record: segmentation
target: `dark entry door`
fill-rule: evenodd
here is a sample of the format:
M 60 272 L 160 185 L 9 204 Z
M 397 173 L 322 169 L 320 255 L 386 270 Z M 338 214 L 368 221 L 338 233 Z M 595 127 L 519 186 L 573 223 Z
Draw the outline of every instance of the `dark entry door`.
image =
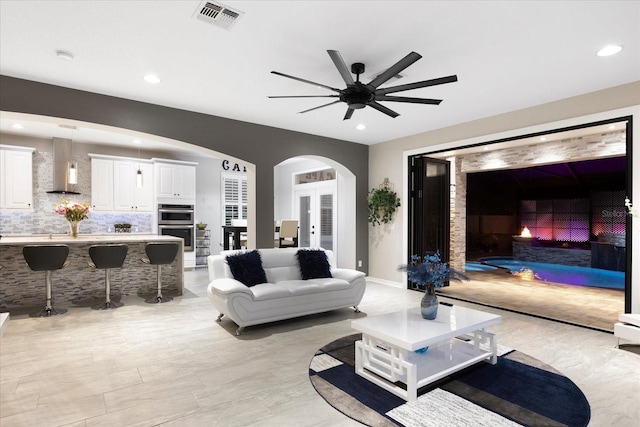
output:
M 408 250 L 409 262 L 411 255 L 416 254 L 422 256 L 428 253 L 432 254 L 439 250 L 442 261 L 449 261 L 450 221 L 450 163 L 445 160 L 435 159 L 422 156 L 411 156 L 409 160 L 409 234 L 408 238 L 409 246 Z

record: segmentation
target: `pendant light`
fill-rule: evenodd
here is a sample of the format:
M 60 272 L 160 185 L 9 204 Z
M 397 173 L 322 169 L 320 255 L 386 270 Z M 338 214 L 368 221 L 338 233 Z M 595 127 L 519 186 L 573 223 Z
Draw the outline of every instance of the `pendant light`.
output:
M 74 162 L 72 156 L 73 150 L 73 140 L 71 139 L 70 149 L 69 160 L 67 167 L 67 183 L 74 185 L 78 183 L 78 167 L 77 162 Z M 72 126 L 72 138 L 75 132 L 76 126 Z
M 138 164 L 138 169 L 136 173 L 136 182 L 137 188 L 142 188 L 143 186 L 143 175 L 139 165 Z
M 136 174 L 136 184 L 137 188 L 142 188 L 143 186 L 143 175 L 142 171 L 140 167 L 140 163 L 138 161 L 138 168 Z M 141 144 L 141 141 L 137 139 L 133 141 L 137 144 L 138 144 L 138 160 L 140 160 L 140 151 L 139 144 Z
M 71 184 L 77 184 L 78 175 L 77 174 L 77 163 L 75 162 L 69 162 L 68 165 L 68 183 Z

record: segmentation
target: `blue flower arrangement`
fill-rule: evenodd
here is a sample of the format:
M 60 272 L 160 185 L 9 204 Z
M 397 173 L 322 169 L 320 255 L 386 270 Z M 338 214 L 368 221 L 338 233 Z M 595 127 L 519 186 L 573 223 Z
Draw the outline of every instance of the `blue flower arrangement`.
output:
M 399 271 L 406 271 L 408 279 L 412 282 L 416 284 L 419 289 L 423 290 L 427 287 L 432 286 L 436 288 L 442 288 L 445 282 L 451 280 L 460 281 L 465 280 L 469 280 L 468 276 L 448 266 L 448 263 L 442 261 L 438 251 L 435 254 L 422 257 L 414 254 L 411 258 L 411 262 L 407 265 L 403 265 L 398 268 Z

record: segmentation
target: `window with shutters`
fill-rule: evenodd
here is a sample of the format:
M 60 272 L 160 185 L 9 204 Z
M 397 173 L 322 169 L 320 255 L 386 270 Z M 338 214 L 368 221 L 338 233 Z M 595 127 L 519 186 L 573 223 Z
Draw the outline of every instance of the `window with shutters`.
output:
M 231 226 L 231 220 L 238 219 L 242 220 L 247 218 L 247 182 L 246 175 L 231 174 L 223 173 L 221 177 L 222 189 L 222 202 L 221 204 L 223 209 L 222 216 L 224 220 L 224 225 Z

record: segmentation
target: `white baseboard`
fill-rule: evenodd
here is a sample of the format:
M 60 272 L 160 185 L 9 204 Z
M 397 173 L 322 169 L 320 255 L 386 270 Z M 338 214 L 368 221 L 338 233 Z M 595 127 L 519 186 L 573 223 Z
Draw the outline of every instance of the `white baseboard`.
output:
M 9 321 L 9 313 L 0 313 L 0 336 L 1 338 L 3 334 L 8 325 Z
M 367 281 L 374 282 L 380 284 L 397 288 L 403 289 L 406 287 L 400 282 L 390 281 L 388 280 L 376 278 L 375 277 L 367 276 L 366 279 Z

